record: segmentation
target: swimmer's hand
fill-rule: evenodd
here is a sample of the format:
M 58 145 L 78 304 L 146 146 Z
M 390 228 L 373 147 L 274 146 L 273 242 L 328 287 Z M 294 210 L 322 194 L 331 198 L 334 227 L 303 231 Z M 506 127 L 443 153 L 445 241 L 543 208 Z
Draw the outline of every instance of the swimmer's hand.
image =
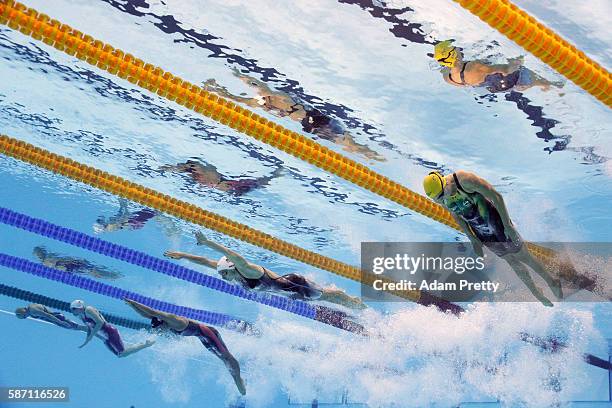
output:
M 174 251 L 166 251 L 165 253 L 164 251 L 164 256 L 173 259 L 182 259 L 184 255 L 182 252 Z
M 195 233 L 196 241 L 197 241 L 197 245 L 202 245 L 209 246 L 210 243 L 212 243 L 214 242 L 206 238 L 206 236 L 201 232 L 199 231 Z
M 505 227 L 505 233 L 507 237 L 508 238 L 513 242 L 520 242 L 521 240 L 520 234 L 518 232 L 512 225 L 508 227 Z
M 85 341 L 82 345 L 78 347 L 80 349 L 86 346 L 91 340 L 94 336 L 95 333 L 94 332 L 91 328 L 90 330 L 89 328 L 87 337 Z

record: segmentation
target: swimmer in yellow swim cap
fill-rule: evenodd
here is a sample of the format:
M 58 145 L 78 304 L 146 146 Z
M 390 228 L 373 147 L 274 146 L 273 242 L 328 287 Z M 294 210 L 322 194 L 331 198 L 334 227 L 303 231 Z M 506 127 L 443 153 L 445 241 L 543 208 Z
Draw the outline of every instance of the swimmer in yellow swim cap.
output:
M 563 82 L 551 82 L 538 75 L 524 66 L 522 57 L 508 60 L 508 64 L 491 64 L 483 60 L 464 61 L 464 57 L 461 48 L 454 46 L 452 40 L 445 40 L 437 43 L 434 48 L 434 58 L 443 67 L 442 71 L 445 82 L 455 86 L 484 88 L 493 93 L 506 92 L 512 90 L 521 91 L 533 87 L 539 87 L 543 90 L 548 90 L 552 85 L 559 88 L 563 86 Z
M 485 180 L 473 173 L 461 170 L 445 176 L 438 172 L 431 172 L 424 178 L 423 183 L 424 190 L 428 197 L 447 208 L 453 217 L 470 240 L 478 257 L 483 255 L 483 245 L 506 261 L 539 301 L 548 306 L 554 306 L 536 286 L 528 272 L 529 267 L 543 278 L 557 298 L 563 298 L 560 279 L 554 280 L 537 259 L 533 257 L 524 244 L 520 235 L 511 221 L 502 196 L 494 187 Z

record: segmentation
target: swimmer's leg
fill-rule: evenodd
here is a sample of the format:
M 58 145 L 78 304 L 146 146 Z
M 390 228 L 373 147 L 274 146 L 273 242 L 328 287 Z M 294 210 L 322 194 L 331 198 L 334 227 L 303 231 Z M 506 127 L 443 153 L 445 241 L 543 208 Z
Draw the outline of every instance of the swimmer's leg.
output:
M 124 349 L 124 351 L 118 355 L 118 357 L 123 358 L 135 353 L 141 350 L 149 347 L 155 344 L 155 340 L 147 340 L 143 343 L 137 344 Z
M 532 293 L 540 302 L 546 306 L 551 307 L 554 305 L 550 302 L 536 286 L 529 273 L 527 269 L 513 254 L 510 254 L 502 257 L 511 267 L 517 275 L 524 283 Z
M 206 348 L 223 361 L 231 375 L 239 391 L 242 395 L 246 395 L 246 388 L 240 372 L 240 366 L 238 362 L 235 358 L 229 351 L 220 334 L 217 330 L 211 327 L 203 325 L 200 325 L 202 335 L 198 337 L 201 342 L 204 346 Z
M 368 308 L 359 297 L 354 297 L 350 296 L 343 291 L 334 289 L 323 289 L 319 300 L 326 301 L 332 303 L 337 304 L 353 309 L 363 309 Z
M 544 279 L 552 291 L 559 300 L 563 298 L 562 288 L 560 279 L 554 279 L 537 259 L 534 258 L 532 254 L 528 250 L 524 244 L 520 252 L 515 255 L 519 260 L 528 266 Z
M 154 343 L 154 341 L 147 341 L 127 348 L 125 347 L 119 332 L 114 326 L 107 324 L 106 323 L 102 330 L 104 334 L 105 339 L 104 343 L 110 351 L 118 357 L 123 358 L 143 349 L 152 346 Z

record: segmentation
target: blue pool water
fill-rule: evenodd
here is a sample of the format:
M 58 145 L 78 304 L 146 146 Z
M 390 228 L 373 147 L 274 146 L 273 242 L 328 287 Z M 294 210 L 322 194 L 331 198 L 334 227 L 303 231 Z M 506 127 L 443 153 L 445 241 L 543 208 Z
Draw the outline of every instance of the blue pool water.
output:
M 362 148 L 352 152 L 320 136 L 316 140 L 419 192 L 422 177 L 433 169 L 474 171 L 488 180 L 503 194 L 514 221 L 527 241 L 612 242 L 610 207 L 612 200 L 612 116 L 609 109 L 572 84 L 546 92 L 536 89 L 495 96 L 445 85 L 429 54 L 436 39 L 455 38 L 469 57 L 502 61 L 525 52 L 448 0 L 418 2 L 298 1 L 279 5 L 268 1 L 31 1 L 25 4 L 199 85 L 211 79 L 234 95 L 256 97 L 256 87 L 237 77 L 238 71 L 334 118 Z M 69 386 L 74 407 L 225 407 L 229 406 L 286 407 L 298 403 L 352 401 L 376 406 L 453 406 L 465 401 L 501 401 L 510 406 L 546 407 L 558 401 L 607 401 L 608 373 L 580 361 L 585 351 L 606 359 L 612 331 L 610 303 L 565 303 L 548 310 L 537 304 L 476 304 L 460 319 L 406 303 L 372 304 L 363 322 L 385 337 L 360 338 L 284 312 L 242 300 L 12 228 L 0 225 L 0 251 L 34 261 L 33 248 L 40 245 L 55 253 L 87 259 L 122 275 L 107 283 L 176 304 L 223 312 L 258 324 L 263 336 L 250 337 L 222 329 L 223 338 L 242 366 L 248 390 L 246 399 L 240 398 L 225 367 L 195 340 L 158 338 L 155 347 L 125 359 L 117 359 L 96 340 L 81 350 L 82 335 L 0 312 L 1 385 Z M 129 84 L 5 27 L 0 27 L 0 132 L 169 194 L 304 247 L 350 264 L 358 264 L 362 241 L 448 241 L 464 239 L 456 232 L 272 148 Z M 116 215 L 121 205 L 116 197 L 0 155 L 0 206 L 91 234 L 97 218 Z M 530 0 L 517 2 L 610 69 L 610 24 L 589 20 L 579 2 L 553 2 L 545 6 Z M 194 226 L 161 214 L 137 229 L 99 234 L 104 239 L 157 256 L 170 249 L 218 257 L 214 252 L 195 246 Z M 334 285 L 358 296 L 359 284 L 206 230 L 205 235 L 280 273 L 299 272 L 324 285 Z M 1 267 L 2 283 L 67 301 L 80 297 L 106 311 L 136 319 L 135 313 L 121 302 Z M 192 160 L 213 166 L 228 179 L 273 177 L 266 185 L 240 196 L 195 184 L 187 175 L 162 169 Z M 548 355 L 517 340 L 516 332 L 563 336 L 570 346 L 561 353 Z M 528 54 L 524 64 L 550 80 L 563 78 Z M 301 123 L 255 107 L 258 112 L 293 130 L 302 131 Z M 151 338 L 150 333 L 120 330 L 129 343 Z M 0 296 L 0 310 L 10 312 L 24 302 Z M 611 16 L 609 3 L 592 2 L 599 16 Z M 136 212 L 143 208 L 130 202 L 129 211 Z

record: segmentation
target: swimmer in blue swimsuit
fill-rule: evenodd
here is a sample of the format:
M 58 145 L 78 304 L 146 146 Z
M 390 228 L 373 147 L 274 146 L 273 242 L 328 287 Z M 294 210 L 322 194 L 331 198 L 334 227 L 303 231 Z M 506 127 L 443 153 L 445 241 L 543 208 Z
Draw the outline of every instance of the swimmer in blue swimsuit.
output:
M 511 59 L 508 64 L 490 64 L 485 61 L 478 60 L 464 61 L 461 49 L 452 45 L 452 40 L 447 40 L 436 43 L 434 51 L 434 58 L 443 67 L 442 72 L 445 81 L 453 86 L 483 88 L 492 93 L 500 93 L 512 90 L 521 91 L 533 87 L 539 87 L 543 90 L 548 90 L 552 86 L 562 88 L 563 82 L 552 82 L 545 79 L 523 66 L 522 58 Z
M 316 300 L 325 301 L 353 309 L 363 309 L 367 306 L 357 297 L 348 296 L 344 291 L 332 288 L 323 288 L 302 276 L 294 273 L 281 276 L 259 265 L 250 262 L 235 252 L 221 245 L 207 239 L 199 231 L 196 235 L 198 245 L 204 245 L 224 254 L 218 261 L 211 260 L 205 257 L 174 251 L 166 251 L 165 256 L 175 259 L 185 259 L 216 270 L 224 280 L 237 283 L 247 290 L 270 292 L 281 294 L 291 298 L 306 301 L 312 301 Z
M 156 310 L 135 301 L 129 299 L 125 299 L 126 303 L 142 316 L 151 320 L 151 325 L 153 329 L 172 333 L 179 336 L 192 337 L 196 337 L 206 349 L 210 351 L 216 356 L 223 361 L 232 376 L 239 391 L 242 395 L 246 395 L 246 390 L 244 382 L 241 376 L 239 363 L 229 351 L 222 339 L 220 333 L 214 328 L 203 324 L 199 322 L 169 313 Z
M 160 170 L 182 173 L 186 173 L 194 181 L 200 185 L 228 193 L 235 196 L 241 196 L 268 185 L 270 181 L 280 176 L 284 170 L 280 167 L 274 170 L 270 175 L 256 178 L 239 178 L 235 179 L 226 177 L 219 172 L 216 167 L 210 164 L 194 160 L 189 160 L 184 163 L 180 163 L 172 166 L 163 166 Z
M 80 318 L 87 327 L 87 336 L 85 342 L 78 348 L 82 348 L 90 342 L 93 337 L 99 337 L 110 351 L 118 357 L 122 358 L 128 356 L 145 348 L 152 346 L 155 342 L 151 340 L 129 347 L 125 347 L 119 332 L 115 327 L 108 323 L 99 311 L 91 306 L 86 306 L 82 300 L 74 300 L 70 305 L 70 309 L 72 313 Z
M 74 330 L 87 331 L 87 326 L 77 324 L 77 323 L 66 318 L 62 313 L 49 310 L 48 308 L 41 304 L 32 303 L 24 307 L 16 308 L 15 313 L 16 317 L 20 319 L 26 319 L 27 317 L 31 317 L 37 319 L 53 324 L 66 329 Z
M 423 181 L 424 190 L 431 199 L 447 208 L 470 240 L 478 257 L 483 255 L 483 245 L 508 263 L 537 299 L 547 306 L 553 305 L 535 285 L 527 269 L 529 267 L 543 278 L 556 296 L 560 299 L 563 297 L 560 279 L 554 280 L 539 262 L 533 257 L 524 244 L 520 235 L 511 221 L 502 196 L 485 180 L 472 173 L 464 171 L 459 171 L 446 176 L 434 171 L 428 174 Z

